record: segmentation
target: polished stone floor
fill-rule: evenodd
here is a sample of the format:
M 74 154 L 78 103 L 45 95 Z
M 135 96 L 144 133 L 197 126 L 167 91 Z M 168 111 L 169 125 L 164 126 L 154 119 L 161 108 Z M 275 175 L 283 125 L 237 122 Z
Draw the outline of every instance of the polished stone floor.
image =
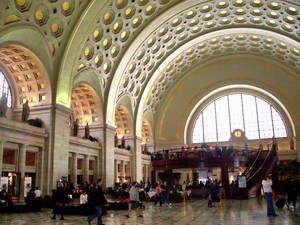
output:
M 172 208 L 155 206 L 150 203 L 146 203 L 146 208 L 143 213 L 145 218 L 137 218 L 134 212 L 131 213 L 131 217 L 129 219 L 125 217 L 126 211 L 109 211 L 107 215 L 103 216 L 103 222 L 107 225 L 131 225 L 135 224 L 164 225 L 174 224 L 187 225 L 202 225 L 200 224 L 210 225 L 292 225 L 300 224 L 300 210 L 299 208 L 294 211 L 288 211 L 287 209 L 277 210 L 279 217 L 266 217 L 266 204 L 264 200 L 260 202 L 255 199 L 249 200 L 222 200 L 220 206 L 211 208 L 207 208 L 207 200 L 191 200 L 186 203 L 182 203 L 174 204 Z M 87 224 L 86 217 L 78 216 L 74 216 L 66 215 L 64 221 L 58 220 L 54 221 L 50 219 L 51 215 L 51 210 L 47 209 L 43 209 L 43 211 L 38 213 L 0 214 L 0 224 L 3 225 L 59 225 L 82 225 Z M 94 220 L 92 224 L 96 224 L 96 220 Z

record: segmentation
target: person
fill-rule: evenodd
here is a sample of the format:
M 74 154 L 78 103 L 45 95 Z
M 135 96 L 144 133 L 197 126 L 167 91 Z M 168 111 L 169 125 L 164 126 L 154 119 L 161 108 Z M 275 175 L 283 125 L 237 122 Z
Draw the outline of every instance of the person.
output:
M 161 198 L 161 192 L 162 192 L 160 183 L 158 183 L 155 189 L 156 192 L 154 205 L 158 204 L 157 203 L 158 200 L 159 202 L 161 207 L 162 203 Z
M 171 208 L 172 204 L 170 203 L 169 198 L 167 183 L 165 180 L 164 182 L 161 186 L 161 191 L 162 189 L 161 196 L 161 203 L 164 204 L 165 200 L 170 208 Z
M 187 186 L 185 180 L 182 185 L 182 191 L 184 194 L 184 201 L 188 200 L 187 199 L 187 189 L 186 191 Z
M 137 216 L 139 217 L 143 217 L 143 216 L 140 211 L 139 202 L 140 202 L 139 197 L 139 193 L 137 189 L 137 182 L 133 182 L 133 184 L 131 188 L 129 193 L 130 195 L 130 209 L 132 210 L 136 210 Z M 128 216 L 129 218 L 129 214 L 128 212 Z
M 296 206 L 297 196 L 297 190 L 296 183 L 294 179 L 290 179 L 287 181 L 287 185 L 286 190 L 288 198 L 287 201 L 287 205 L 288 209 L 290 209 L 294 210 Z M 292 207 L 290 206 L 291 202 L 293 204 Z
M 220 199 L 218 195 L 219 193 L 219 188 L 216 180 L 215 180 L 212 185 L 210 189 L 211 199 L 212 197 L 212 202 L 219 203 L 220 201 Z
M 4 187 L 0 193 L 0 212 L 2 208 L 4 208 L 8 207 L 8 203 L 9 199 L 8 197 L 8 193 L 7 193 L 5 188 Z
M 184 158 L 185 158 L 186 152 L 186 150 L 183 145 L 181 148 L 181 157 Z
M 35 198 L 40 198 L 42 194 L 41 190 L 39 190 L 39 187 L 36 187 L 34 192 L 35 194 Z
M 267 200 L 267 216 L 278 216 L 275 212 L 273 205 L 272 194 L 272 181 L 269 176 L 267 178 L 267 176 L 263 178 L 262 184 L 264 192 L 265 199 Z
M 125 188 L 122 187 L 122 189 L 120 197 L 120 203 L 124 203 L 127 204 L 128 208 L 128 212 L 126 216 L 127 218 L 131 217 L 129 216 L 130 212 L 130 207 L 129 205 L 130 201 L 130 197 L 129 192 L 127 187 L 125 185 Z
M 91 221 L 96 218 L 98 219 L 97 221 L 97 225 L 102 225 L 102 207 L 107 204 L 107 201 L 102 190 L 102 180 L 100 177 L 97 181 L 97 185 L 94 190 L 91 194 L 92 195 L 90 199 L 91 199 L 92 203 L 96 210 L 95 214 L 89 216 L 87 220 L 88 220 L 88 224 L 91 225 Z
M 208 197 L 208 207 L 211 208 L 212 206 L 212 201 L 211 194 L 209 194 Z
M 87 205 L 88 201 L 88 196 L 86 190 L 83 190 L 82 194 L 80 196 L 80 205 L 81 207 L 85 207 Z
M 53 210 L 53 215 L 52 219 L 56 219 L 56 215 L 60 210 L 61 216 L 60 220 L 64 220 L 64 212 L 65 204 L 67 197 L 64 188 L 63 183 L 59 182 L 58 185 L 57 191 L 54 191 L 53 194 L 53 205 L 54 203 Z

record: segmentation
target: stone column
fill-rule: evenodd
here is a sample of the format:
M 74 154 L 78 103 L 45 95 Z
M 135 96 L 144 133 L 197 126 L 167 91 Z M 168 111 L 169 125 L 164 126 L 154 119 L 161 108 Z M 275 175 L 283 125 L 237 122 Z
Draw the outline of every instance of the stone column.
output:
M 149 165 L 145 165 L 145 182 L 148 182 L 149 180 Z
M 24 202 L 24 194 L 25 186 L 24 188 L 25 174 L 25 166 L 26 154 L 26 150 L 27 146 L 24 144 L 20 144 L 19 149 L 19 156 L 18 171 L 20 175 L 20 196 L 19 200 L 20 202 Z
M 296 148 L 295 148 L 297 152 L 297 159 L 299 163 L 300 161 L 300 136 L 296 136 L 298 137 L 295 137 L 295 140 Z
M 123 161 L 121 161 L 121 176 L 125 177 L 124 178 L 123 181 L 124 183 L 124 181 L 126 178 L 125 179 L 126 175 L 125 166 L 125 162 Z
M 55 110 L 55 115 L 53 133 L 53 141 L 52 164 L 52 171 L 50 179 L 52 184 L 52 188 L 56 188 L 56 181 L 62 177 L 68 177 L 68 164 L 69 146 L 69 142 L 70 130 L 69 123 L 70 115 L 72 110 L 56 103 Z
M 3 155 L 4 141 L 1 140 L 0 143 L 0 179 L 2 175 L 3 160 Z
M 84 183 L 86 180 L 89 184 L 89 155 L 85 155 L 84 158 L 83 173 L 83 179 Z
M 104 187 L 108 188 L 109 187 L 113 187 L 115 178 L 114 153 L 114 144 L 115 128 L 111 126 L 107 125 L 106 125 L 102 128 L 101 128 L 103 144 L 102 146 L 101 163 L 101 173 L 103 180 Z
M 45 194 L 44 191 L 43 185 L 44 179 L 44 148 L 40 147 L 38 153 L 37 152 L 38 157 L 37 170 L 37 180 L 36 182 L 38 186 L 42 192 L 44 194 Z
M 97 180 L 100 176 L 99 175 L 99 163 L 97 162 L 99 162 L 98 158 L 100 157 L 95 157 L 94 164 L 93 172 L 94 176 L 93 175 L 95 184 Z
M 132 148 L 133 151 L 132 152 L 133 154 L 131 166 L 132 170 L 131 173 L 132 181 L 135 181 L 140 182 L 142 179 L 142 159 L 141 161 L 142 154 L 141 149 L 142 143 L 142 139 L 138 137 L 130 137 L 132 138 L 128 138 L 128 143 L 130 146 L 134 146 Z
M 73 153 L 72 162 L 72 172 L 71 170 L 72 177 L 72 181 L 75 188 L 77 185 L 77 161 L 78 155 L 77 153 Z

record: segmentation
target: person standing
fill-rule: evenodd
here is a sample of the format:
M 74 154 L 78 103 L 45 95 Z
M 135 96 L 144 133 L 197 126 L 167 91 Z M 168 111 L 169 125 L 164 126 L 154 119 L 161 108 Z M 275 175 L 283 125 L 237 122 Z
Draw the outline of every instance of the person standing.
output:
M 187 201 L 187 189 L 186 191 L 187 186 L 185 180 L 182 185 L 182 191 L 184 195 L 184 201 Z
M 160 183 L 158 183 L 155 189 L 156 192 L 154 205 L 156 205 L 159 200 L 160 206 L 162 206 L 161 192 L 162 192 Z
M 102 190 L 102 180 L 100 177 L 97 181 L 97 185 L 95 189 L 91 194 L 92 195 L 91 197 L 92 203 L 95 208 L 96 211 L 95 214 L 89 216 L 87 220 L 88 220 L 88 224 L 91 225 L 91 221 L 96 218 L 98 218 L 97 225 L 102 225 L 102 207 L 107 204 L 107 201 Z
M 129 193 L 130 195 L 130 200 L 131 210 L 136 210 L 137 216 L 139 217 L 143 217 L 143 216 L 140 211 L 139 206 L 139 193 L 137 189 L 137 183 L 135 182 L 133 182 L 133 184 L 131 188 Z M 128 216 L 126 217 L 129 217 L 129 213 L 128 211 Z
M 278 216 L 275 212 L 273 205 L 272 192 L 272 181 L 269 176 L 267 178 L 266 176 L 262 182 L 262 184 L 264 192 L 265 199 L 267 200 L 267 216 Z
M 65 203 L 67 198 L 66 193 L 64 189 L 63 183 L 59 182 L 58 185 L 57 191 L 53 193 L 53 204 L 54 202 L 53 211 L 53 215 L 52 219 L 56 219 L 56 215 L 59 211 L 61 213 L 61 217 L 60 220 L 64 220 L 64 213 Z
M 162 204 L 164 204 L 165 200 L 170 208 L 171 208 L 171 204 L 172 205 L 169 200 L 168 188 L 167 183 L 165 180 L 164 182 L 161 186 L 162 194 L 161 192 L 162 198 L 161 196 L 162 201 L 161 199 Z

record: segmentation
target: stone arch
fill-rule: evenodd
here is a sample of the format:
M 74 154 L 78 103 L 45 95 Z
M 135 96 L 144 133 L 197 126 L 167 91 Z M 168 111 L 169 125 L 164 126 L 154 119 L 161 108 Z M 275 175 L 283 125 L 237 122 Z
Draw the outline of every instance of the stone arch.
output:
M 133 121 L 129 111 L 125 106 L 121 105 L 119 105 L 115 113 L 116 123 L 117 130 L 116 130 L 118 138 L 120 139 L 130 137 L 134 135 L 133 125 Z
M 163 102 L 164 106 L 157 115 L 157 126 L 155 129 L 157 140 L 163 143 L 175 142 L 179 144 L 184 142 L 184 130 L 188 116 L 196 103 L 203 97 L 209 93 L 221 87 L 235 84 L 250 85 L 270 93 L 278 99 L 286 107 L 291 119 L 285 121 L 294 121 L 290 123 L 295 125 L 294 131 L 298 134 L 300 117 L 298 112 L 299 106 L 293 93 L 299 89 L 299 79 L 291 71 L 265 59 L 256 57 L 235 56 L 212 60 L 206 63 L 200 65 L 196 68 L 188 73 L 168 94 L 166 100 Z M 286 81 L 287 87 L 280 81 L 279 76 Z M 222 78 L 219 77 L 220 71 L 222 71 Z M 176 114 L 171 113 L 176 109 Z M 276 79 L 271 78 L 276 75 Z M 165 130 L 168 126 L 168 131 Z M 280 114 L 286 114 L 285 112 Z
M 103 124 L 103 120 L 102 105 L 100 99 L 97 94 L 95 90 L 89 85 L 86 83 L 78 83 L 80 84 L 76 85 L 72 92 L 71 103 L 71 107 L 73 111 L 73 120 L 74 122 L 77 118 L 80 126 L 85 126 L 87 122 L 90 126 L 93 126 Z
M 162 64 L 169 58 L 171 54 L 182 46 L 196 38 L 218 30 L 222 32 L 235 27 L 239 29 L 255 27 L 258 30 L 266 31 L 269 30 L 274 33 L 281 34 L 294 40 L 299 40 L 299 34 L 289 24 L 285 24 L 285 20 L 280 20 L 278 16 L 277 20 L 272 19 L 268 13 L 275 9 L 276 15 L 283 15 L 295 22 L 295 16 L 298 12 L 298 4 L 290 2 L 287 4 L 284 2 L 240 1 L 236 2 L 232 1 L 224 1 L 220 2 L 208 1 L 201 2 L 197 1 L 191 1 L 176 5 L 172 8 L 172 12 L 168 11 L 160 15 L 153 23 L 152 27 L 144 30 L 132 45 L 132 48 L 125 54 L 116 71 L 114 78 L 115 82 L 112 82 L 111 92 L 108 98 L 109 106 L 107 113 L 108 121 L 112 121 L 110 117 L 119 95 L 128 93 L 139 92 L 136 96 L 132 95 L 138 106 L 145 87 L 157 69 Z M 140 136 L 140 129 L 137 127 L 137 135 Z M 135 80 L 128 79 L 136 76 Z M 139 124 L 143 120 L 139 120 Z
M 137 113 L 137 133 L 140 132 L 142 114 L 147 110 L 147 106 L 152 106 L 152 104 L 161 105 L 167 95 L 158 90 L 157 86 L 164 88 L 167 94 L 177 82 L 183 79 L 185 75 L 189 75 L 189 69 L 198 66 L 216 58 L 228 57 L 231 55 L 236 55 L 243 54 L 243 52 L 234 52 L 232 46 L 228 46 L 221 49 L 214 49 L 214 45 L 220 45 L 219 38 L 217 37 L 222 37 L 221 39 L 224 43 L 226 45 L 228 36 L 232 41 L 235 34 L 238 39 L 241 37 L 246 38 L 245 29 L 238 28 L 229 29 L 220 31 L 212 32 L 194 39 L 179 48 L 166 58 L 153 74 L 146 87 L 145 88 L 138 106 Z M 247 29 L 247 34 L 250 35 L 249 42 L 249 47 L 244 49 L 247 55 L 258 55 L 254 52 L 255 46 L 251 46 L 251 42 L 256 41 L 250 37 L 261 39 L 258 37 L 261 37 L 265 40 L 277 40 L 279 41 L 275 46 L 280 49 L 280 42 L 285 43 L 281 45 L 291 46 L 291 53 L 295 49 L 295 54 L 298 54 L 300 47 L 299 43 L 287 37 L 277 34 L 273 32 L 255 29 Z M 278 61 L 290 70 L 294 70 L 294 75 L 299 69 L 295 66 L 293 66 L 287 62 L 276 60 L 269 53 L 263 56 L 263 57 L 273 61 Z M 199 51 L 196 53 L 192 46 L 197 46 Z M 208 50 L 210 45 L 212 46 L 212 51 Z M 265 47 L 268 46 L 267 41 L 265 41 Z M 242 46 L 236 45 L 237 49 L 238 49 Z M 174 66 L 178 69 L 175 73 Z M 202 50 L 208 51 L 202 54 Z M 186 63 L 188 61 L 192 62 L 190 64 Z M 295 59 L 299 58 L 295 55 Z
M 285 106 L 279 99 L 269 92 L 257 87 L 250 85 L 233 84 L 233 85 L 224 86 L 216 89 L 209 93 L 205 96 L 201 98 L 199 102 L 195 105 L 187 119 L 186 124 L 184 130 L 184 139 L 186 144 L 192 144 L 191 138 L 193 132 L 193 128 L 197 119 L 197 117 L 204 108 L 211 102 L 218 98 L 227 94 L 236 93 L 245 93 L 256 96 L 268 102 L 273 107 L 278 111 L 284 122 L 286 127 L 288 137 L 292 137 L 296 136 L 295 124 L 290 114 Z
M 20 111 L 24 102 L 28 99 L 30 107 L 36 108 L 45 105 L 50 105 L 52 102 L 52 92 L 51 83 L 47 71 L 44 66 L 36 55 L 30 50 L 22 46 L 14 44 L 10 44 L 0 48 L 0 67 L 10 84 L 12 95 L 12 109 L 9 116 L 10 119 L 19 119 L 20 115 Z
M 143 120 L 142 127 L 142 144 L 147 145 L 153 145 L 153 133 L 151 125 L 149 121 L 147 120 Z

